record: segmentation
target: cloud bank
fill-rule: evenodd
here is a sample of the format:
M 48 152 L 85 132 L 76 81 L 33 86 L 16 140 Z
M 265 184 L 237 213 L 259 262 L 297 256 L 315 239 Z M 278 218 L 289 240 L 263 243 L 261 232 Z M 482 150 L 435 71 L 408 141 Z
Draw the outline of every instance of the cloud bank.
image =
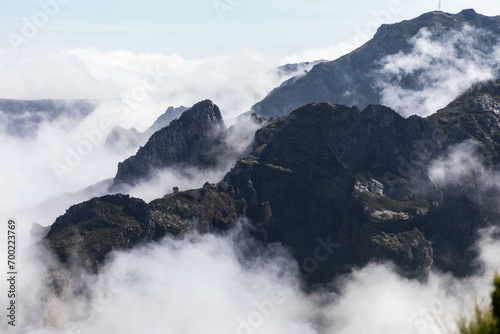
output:
M 102 52 L 94 49 L 78 49 L 43 55 L 15 57 L 7 54 L 0 54 L 0 73 L 4 79 L 0 83 L 3 98 L 22 99 L 47 99 L 45 98 L 110 100 L 129 106 L 133 111 L 128 119 L 124 120 L 121 125 L 125 127 L 135 126 L 142 130 L 149 126 L 169 106 L 192 105 L 206 98 L 217 102 L 223 113 L 224 117 L 229 119 L 249 110 L 252 104 L 259 100 L 286 78 L 278 76 L 276 69 L 280 64 L 279 59 L 266 56 L 250 50 L 244 50 L 229 55 L 196 59 L 187 59 L 177 55 L 147 54 L 137 54 L 127 51 Z M 139 89 L 146 81 L 150 80 L 146 85 L 154 86 L 139 103 L 132 101 L 131 95 L 140 95 Z
M 67 333 L 187 333 L 309 333 L 313 334 L 340 333 L 441 333 L 454 329 L 456 317 L 468 309 L 475 300 L 487 301 L 494 270 L 500 265 L 497 255 L 500 250 L 500 243 L 491 238 L 492 230 L 486 230 L 478 247 L 485 270 L 482 275 L 460 280 L 437 272 L 432 273 L 426 282 L 405 279 L 397 275 L 389 264 L 371 264 L 364 268 L 359 269 L 333 283 L 338 289 L 306 293 L 302 290 L 298 265 L 284 248 L 276 244 L 262 248 L 260 258 L 243 258 L 239 250 L 242 246 L 234 234 L 222 236 L 206 235 L 192 235 L 183 240 L 168 239 L 126 252 L 113 252 L 99 276 L 87 275 L 75 276 L 71 282 L 64 281 L 58 273 L 51 276 L 60 279 L 59 299 L 53 295 L 54 287 L 45 280 L 49 268 L 39 262 L 41 249 L 22 250 L 23 272 L 20 276 L 18 319 L 22 332 L 27 334 L 40 333 L 54 334 Z M 4 322 L 0 322 L 0 330 L 10 332 Z M 6 282 L 1 281 L 0 288 L 5 289 Z
M 7 216 L 19 210 L 31 207 L 49 198 L 58 196 L 66 192 L 75 192 L 95 183 L 114 176 L 118 163 L 128 157 L 129 152 L 103 150 L 103 146 L 107 133 L 112 126 L 119 125 L 125 128 L 135 127 L 140 131 L 146 130 L 169 106 L 190 106 L 204 99 L 210 99 L 220 107 L 227 124 L 235 123 L 234 117 L 249 110 L 251 106 L 281 82 L 295 73 L 277 72 L 279 61 L 248 50 L 224 56 L 195 59 L 188 59 L 175 55 L 147 54 L 136 54 L 126 51 L 104 52 L 91 49 L 79 49 L 43 55 L 24 55 L 15 58 L 7 53 L 0 53 L 0 89 L 4 98 L 25 99 L 57 98 L 62 99 L 93 99 L 99 104 L 91 115 L 78 122 L 64 117 L 42 122 L 30 138 L 12 138 L 6 129 L 0 132 L 0 150 L 4 163 L 0 165 L 0 216 Z

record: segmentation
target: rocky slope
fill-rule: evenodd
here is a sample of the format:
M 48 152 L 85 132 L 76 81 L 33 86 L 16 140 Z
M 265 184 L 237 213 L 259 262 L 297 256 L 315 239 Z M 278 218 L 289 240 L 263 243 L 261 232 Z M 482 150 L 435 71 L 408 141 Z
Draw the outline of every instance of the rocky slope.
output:
M 500 124 L 498 118 L 500 111 L 500 80 L 491 80 L 475 85 L 447 106 L 428 118 L 431 121 L 448 137 L 449 145 L 461 142 L 468 139 L 473 139 L 482 143 L 481 150 L 483 157 L 483 162 L 489 167 L 496 167 L 500 162 L 500 138 L 498 135 L 500 128 Z
M 225 182 L 233 185 L 237 192 L 236 200 L 242 213 L 255 221 L 260 221 L 268 242 L 280 241 L 290 247 L 307 271 L 307 259 L 313 257 L 317 247 L 327 240 L 337 246 L 328 250 L 329 256 L 311 273 L 310 280 L 321 280 L 343 272 L 353 265 L 361 265 L 375 258 L 395 260 L 409 276 L 422 276 L 431 268 L 433 261 L 433 252 L 431 243 L 419 229 L 431 208 L 431 204 L 422 193 L 413 186 L 410 179 L 403 177 L 400 172 L 402 162 L 408 160 L 415 145 L 426 138 L 432 138 L 439 144 L 440 139 L 435 126 L 430 122 L 418 117 L 405 119 L 390 109 L 382 106 L 369 106 L 364 110 L 325 103 L 307 105 L 257 131 L 255 138 L 255 149 L 250 156 L 240 160 L 226 177 Z M 425 171 L 423 166 L 414 177 L 419 177 Z
M 500 212 L 498 205 L 499 186 L 496 178 L 500 165 L 500 80 L 493 80 L 477 84 L 444 108 L 427 119 L 436 125 L 444 136 L 443 146 L 449 148 L 437 162 L 451 158 L 452 165 L 441 181 L 440 190 L 443 194 L 443 199 L 440 203 L 441 207 L 438 214 L 422 228 L 425 233 L 433 236 L 434 247 L 438 255 L 434 259 L 441 268 L 465 274 L 473 269 L 474 263 L 472 259 L 477 255 L 473 245 L 477 237 L 476 232 L 479 228 L 492 224 L 497 224 L 500 218 Z M 463 161 L 455 162 L 452 158 L 458 154 Z M 463 145 L 468 142 L 472 145 Z
M 55 253 L 62 261 L 76 264 L 95 272 L 104 259 L 105 255 L 115 249 L 130 248 L 141 242 L 154 240 L 155 234 L 155 226 L 150 213 L 149 207 L 141 200 L 122 195 L 111 196 L 107 195 L 73 206 L 62 216 L 55 221 L 46 237 Z
M 226 147 L 224 140 L 227 130 L 218 107 L 208 100 L 196 104 L 182 114 L 179 118 L 172 121 L 170 125 L 154 133 L 145 145 L 139 149 L 136 155 L 129 158 L 118 165 L 118 171 L 112 187 L 113 191 L 120 190 L 123 186 L 136 184 L 150 179 L 156 170 L 168 167 L 190 166 L 203 169 L 217 166 L 218 160 L 217 152 L 224 152 Z
M 488 17 L 478 14 L 470 9 L 455 15 L 441 12 L 433 12 L 424 14 L 417 18 L 390 25 L 382 25 L 378 30 L 373 39 L 354 51 L 334 61 L 320 63 L 312 68 L 307 74 L 295 77 L 290 79 L 274 90 L 263 100 L 252 107 L 252 111 L 268 117 L 280 117 L 308 103 L 321 102 L 328 102 L 363 108 L 370 104 L 382 104 L 382 90 L 380 86 L 381 72 L 384 58 L 391 55 L 408 53 L 413 48 L 409 38 L 413 38 L 423 27 L 435 33 L 432 38 L 436 39 L 451 31 L 459 31 L 466 25 L 479 29 L 475 32 L 473 46 L 458 43 L 454 45 L 456 53 L 460 57 L 465 58 L 471 55 L 471 48 L 480 55 L 480 58 L 486 58 L 494 53 L 500 34 L 500 17 Z M 388 79 L 391 83 L 410 91 L 418 91 L 424 89 L 417 78 L 428 76 L 424 70 L 411 73 L 399 73 Z
M 79 261 L 96 270 L 110 250 L 127 248 L 168 235 L 178 236 L 190 231 L 205 233 L 224 230 L 238 224 L 239 217 L 247 217 L 254 223 L 253 236 L 266 243 L 280 242 L 287 246 L 298 260 L 309 283 L 325 282 L 338 275 L 374 260 L 390 260 L 397 264 L 403 274 L 412 277 L 424 277 L 433 266 L 462 276 L 473 272 L 475 254 L 472 247 L 477 237 L 475 232 L 500 218 L 494 197 L 500 192 L 493 186 L 482 190 L 484 174 L 498 169 L 498 144 L 500 125 L 500 81 L 491 81 L 475 86 L 445 108 L 426 119 L 415 116 L 406 119 L 387 107 L 372 104 L 364 109 L 324 103 L 304 105 L 289 115 L 273 121 L 255 133 L 253 152 L 239 161 L 219 184 L 205 184 L 203 188 L 169 194 L 148 204 L 139 200 L 117 195 L 94 199 L 71 208 L 56 221 L 45 239 L 62 260 L 68 261 L 68 254 L 76 254 Z M 438 182 L 431 177 L 430 169 L 437 162 L 447 160 L 456 146 L 471 141 L 479 147 L 476 156 L 486 172 L 470 171 L 451 183 Z M 205 101 L 193 108 L 193 115 L 201 113 L 212 120 L 206 124 L 222 124 L 212 103 Z M 141 153 L 141 163 L 156 163 L 156 150 L 148 149 Z M 154 136 L 170 138 L 175 131 L 167 127 Z M 174 144 L 184 147 L 188 142 L 179 141 Z M 162 143 L 166 143 L 157 137 L 152 143 Z
M 204 233 L 224 230 L 238 223 L 234 202 L 234 187 L 222 184 L 218 186 L 206 184 L 203 188 L 184 192 L 177 192 L 153 201 L 148 204 L 139 199 L 120 194 L 102 196 L 70 207 L 65 214 L 59 217 L 51 227 L 43 241 L 57 256 L 61 261 L 75 268 L 83 268 L 94 273 L 98 272 L 107 254 L 114 250 L 127 249 L 159 239 L 165 236 L 178 237 L 190 232 L 197 232 Z

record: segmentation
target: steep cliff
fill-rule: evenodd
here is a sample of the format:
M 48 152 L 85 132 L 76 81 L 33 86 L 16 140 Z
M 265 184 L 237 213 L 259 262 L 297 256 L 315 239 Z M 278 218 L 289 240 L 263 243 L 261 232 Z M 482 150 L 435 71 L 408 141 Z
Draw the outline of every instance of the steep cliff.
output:
M 217 166 L 218 160 L 217 152 L 226 150 L 224 139 L 227 130 L 218 107 L 209 100 L 205 100 L 195 105 L 165 127 L 154 133 L 145 145 L 139 149 L 136 155 L 129 158 L 118 165 L 118 170 L 111 189 L 117 191 L 126 185 L 134 185 L 141 181 L 149 180 L 156 170 L 168 167 L 190 166 L 203 169 Z

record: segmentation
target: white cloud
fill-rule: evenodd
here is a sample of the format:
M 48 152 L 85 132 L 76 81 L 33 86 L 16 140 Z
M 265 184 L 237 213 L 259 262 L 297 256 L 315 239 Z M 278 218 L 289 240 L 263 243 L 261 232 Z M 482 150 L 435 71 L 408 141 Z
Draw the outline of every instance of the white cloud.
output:
M 383 66 L 379 73 L 380 77 L 379 85 L 382 90 L 382 103 L 394 109 L 404 116 L 409 116 L 414 114 L 425 117 L 444 107 L 458 96 L 477 82 L 494 78 L 498 73 L 498 63 L 500 59 L 500 50 L 497 46 L 492 50 L 484 50 L 483 39 L 494 39 L 488 32 L 466 26 L 460 31 L 454 31 L 438 34 L 422 29 L 415 37 L 411 39 L 412 49 L 409 53 L 400 53 L 385 57 L 381 62 Z M 410 88 L 405 87 L 407 80 L 411 77 L 413 81 Z
M 269 251 L 261 250 L 262 267 L 256 265 L 255 258 L 249 262 L 242 261 L 232 236 L 194 236 L 181 241 L 168 239 L 126 252 L 117 252 L 112 256 L 100 276 L 81 276 L 81 283 L 89 289 L 88 297 L 68 293 L 62 301 L 54 299 L 49 303 L 48 328 L 43 327 L 39 320 L 47 310 L 42 293 L 49 289 L 40 278 L 45 276 L 47 260 L 39 261 L 35 255 L 42 253 L 40 249 L 26 247 L 28 236 L 24 236 L 19 263 L 23 269 L 20 281 L 19 319 L 23 324 L 24 333 L 60 334 L 69 329 L 69 333 L 105 333 L 109 332 L 134 333 L 141 331 L 152 333 L 178 332 L 187 333 L 332 333 L 351 334 L 369 331 L 374 334 L 391 333 L 442 333 L 444 327 L 453 330 L 458 315 L 469 310 L 475 300 L 487 302 L 494 271 L 500 269 L 500 261 L 497 256 L 500 244 L 492 235 L 499 233 L 494 227 L 482 231 L 478 249 L 484 270 L 477 275 L 461 279 L 435 271 L 423 282 L 400 277 L 390 265 L 373 263 L 355 270 L 332 285 L 337 287 L 336 294 L 326 289 L 308 294 L 302 291 L 298 265 L 280 245 L 272 245 Z M 471 173 L 484 176 L 477 185 L 500 184 L 499 179 L 484 171 L 478 161 L 473 159 L 474 145 L 466 143 L 451 151 L 447 159 L 434 161 L 430 173 L 440 185 L 457 182 Z M 165 173 L 157 192 L 169 192 L 172 186 L 191 186 L 190 182 L 201 183 L 209 180 L 194 178 L 183 179 L 173 171 Z M 5 282 L 0 280 L 0 292 L 5 290 Z M 153 190 L 146 188 L 145 197 Z M 0 329 L 5 329 L 5 323 L 0 323 Z M 219 179 L 220 175 L 213 174 L 213 179 Z M 153 198 L 159 194 L 149 194 Z
M 26 55 L 17 58 L 5 53 L 0 55 L 0 90 L 4 98 L 29 99 L 55 98 L 70 99 L 96 99 L 100 104 L 93 113 L 78 124 L 69 126 L 67 120 L 63 118 L 51 123 L 44 122 L 33 138 L 15 139 L 0 132 L 0 150 L 4 163 L 0 165 L 0 179 L 2 183 L 0 190 L 0 214 L 4 215 L 15 210 L 32 206 L 50 197 L 66 192 L 75 192 L 97 182 L 115 175 L 118 162 L 128 157 L 121 152 L 111 153 L 102 149 L 103 138 L 108 134 L 102 122 L 127 128 L 134 126 L 141 131 L 153 124 L 154 120 L 165 111 L 168 106 L 190 106 L 204 99 L 210 99 L 220 107 L 227 125 L 234 122 L 233 117 L 249 110 L 251 106 L 287 77 L 280 77 L 277 73 L 278 60 L 247 50 L 224 56 L 196 59 L 186 59 L 176 55 L 146 54 L 136 54 L 126 51 L 103 52 L 91 49 L 79 49 L 50 54 Z M 93 140 L 89 139 L 88 133 L 94 134 L 99 133 Z M 59 173 L 54 170 L 54 162 L 59 166 Z M 78 159 L 73 152 L 81 152 Z
M 331 45 L 327 47 L 323 48 L 311 49 L 307 49 L 298 54 L 297 54 L 283 58 L 282 63 L 292 63 L 307 62 L 319 60 L 325 60 L 332 61 L 356 49 L 359 45 L 355 44 L 353 40 L 349 43 L 341 43 L 337 45 Z M 366 42 L 366 40 L 363 41 Z
M 308 295 L 301 291 L 297 265 L 279 245 L 274 254 L 263 258 L 264 268 L 256 268 L 240 261 L 232 238 L 207 235 L 184 241 L 167 240 L 127 252 L 116 252 L 100 276 L 84 276 L 81 281 L 89 285 L 89 297 L 69 294 L 66 299 L 52 304 L 51 328 L 44 328 L 38 321 L 45 310 L 40 293 L 48 289 L 42 280 L 47 268 L 33 256 L 41 250 L 27 248 L 28 232 L 35 217 L 28 215 L 18 220 L 23 230 L 24 245 L 21 249 L 20 302 L 19 316 L 26 333 L 63 333 L 59 330 L 73 325 L 83 333 L 166 333 L 341 333 L 439 333 L 441 320 L 452 326 L 454 317 L 477 297 L 487 296 L 493 273 L 500 265 L 497 255 L 500 244 L 490 237 L 494 230 L 485 231 L 479 247 L 486 270 L 480 275 L 461 280 L 434 271 L 425 283 L 400 278 L 389 266 L 372 264 L 345 277 L 339 293 L 322 292 Z M 62 183 L 54 173 L 51 163 L 66 159 L 68 147 L 75 149 L 86 138 L 83 132 L 98 128 L 101 121 L 108 118 L 114 124 L 146 128 L 169 105 L 190 105 L 208 97 L 221 107 L 225 117 L 232 117 L 248 109 L 280 82 L 273 72 L 278 62 L 252 53 L 241 53 L 230 56 L 190 60 L 181 57 L 150 54 L 135 54 L 124 51 L 105 53 L 94 50 L 74 50 L 69 52 L 15 60 L 1 53 L 0 72 L 5 79 L 0 85 L 5 98 L 91 98 L 103 100 L 96 112 L 75 127 L 63 127 L 61 122 L 43 124 L 35 139 L 18 139 L 2 135 L 0 147 L 5 163 L 0 165 L 0 219 L 12 209 L 32 205 L 46 198 L 65 191 L 79 189 L 113 175 L 122 156 L 101 152 L 99 144 Z M 423 32 L 414 42 L 417 52 L 410 55 L 398 55 L 386 60 L 386 71 L 395 75 L 413 73 L 430 63 L 433 71 L 421 80 L 429 79 L 429 89 L 409 94 L 399 86 L 386 84 L 385 99 L 404 114 L 417 113 L 424 115 L 452 99 L 475 80 L 488 78 L 492 72 L 486 61 L 472 52 L 472 63 L 449 52 Z M 140 186 L 135 194 L 150 200 L 170 191 L 174 185 L 183 188 L 198 187 L 206 181 L 219 181 L 224 170 L 203 174 L 195 173 L 195 178 L 182 178 L 178 172 L 170 170 L 163 173 L 155 188 Z M 112 112 L 116 107 L 128 105 L 123 95 L 132 94 L 150 74 L 147 69 L 159 70 L 162 80 L 158 88 L 150 90 L 146 98 L 131 109 L 127 117 Z M 445 183 L 451 170 L 459 177 L 479 166 L 475 162 L 462 168 L 468 157 L 462 152 L 445 161 L 434 163 L 431 175 Z M 472 42 L 468 30 L 445 43 Z M 431 62 L 441 56 L 452 65 L 446 70 Z M 306 53 L 304 57 L 336 54 L 335 48 L 326 51 Z M 5 291 L 6 280 L 0 280 L 0 291 Z M 6 330 L 6 323 L 1 321 L 0 329 Z M 2 293 L 0 300 L 3 306 L 5 297 Z
M 3 98 L 26 99 L 42 99 L 49 98 L 110 100 L 127 105 L 127 96 L 134 95 L 134 89 L 144 85 L 145 78 L 151 85 L 157 83 L 154 88 L 147 90 L 147 96 L 138 103 L 134 101 L 130 102 L 132 112 L 129 118 L 120 122 L 127 127 L 134 126 L 143 130 L 151 124 L 168 106 L 191 105 L 205 99 L 211 99 L 218 104 L 226 118 L 231 118 L 249 110 L 252 104 L 261 99 L 285 78 L 278 77 L 275 70 L 280 64 L 278 59 L 266 56 L 247 49 L 229 55 L 195 59 L 187 59 L 177 55 L 147 54 L 137 54 L 127 51 L 102 52 L 94 49 L 78 49 L 56 53 L 17 57 L 6 54 L 0 55 L 0 73 L 3 79 L 0 83 Z
M 480 248 L 486 271 L 481 275 L 460 280 L 434 271 L 426 282 L 400 278 L 389 265 L 371 264 L 344 277 L 339 294 L 324 290 L 307 294 L 301 290 L 297 264 L 281 246 L 272 246 L 268 252 L 261 249 L 262 262 L 254 258 L 242 260 L 234 235 L 222 236 L 191 236 L 184 240 L 165 239 L 161 242 L 125 252 L 117 252 L 113 254 L 99 276 L 82 276 L 71 283 L 86 287 L 88 294 L 66 290 L 63 300 L 51 298 L 47 307 L 43 293 L 49 289 L 40 278 L 45 276 L 46 267 L 31 252 L 41 253 L 40 249 L 22 250 L 23 275 L 20 275 L 18 320 L 24 333 L 99 333 L 117 332 L 126 334 L 141 331 L 152 333 L 291 333 L 331 333 L 354 334 L 368 331 L 375 334 L 390 333 L 442 333 L 443 326 L 453 329 L 457 316 L 473 304 L 474 300 L 488 300 L 494 270 L 500 266 L 497 254 L 500 244 L 489 237 L 491 231 L 485 231 Z M 39 320 L 44 316 L 48 327 L 44 327 Z M 0 289 L 5 290 L 5 283 L 1 280 Z M 7 328 L 2 321 L 0 329 Z

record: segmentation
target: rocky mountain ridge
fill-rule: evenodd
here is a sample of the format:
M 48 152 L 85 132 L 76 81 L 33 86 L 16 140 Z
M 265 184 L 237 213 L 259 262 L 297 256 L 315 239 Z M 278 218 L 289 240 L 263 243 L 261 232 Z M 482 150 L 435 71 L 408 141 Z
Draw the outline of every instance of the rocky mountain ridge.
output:
M 155 170 L 175 166 L 195 166 L 199 168 L 207 168 L 214 167 L 218 164 L 216 151 L 225 151 L 224 137 L 227 130 L 218 107 L 208 100 L 196 104 L 184 113 L 179 118 L 172 121 L 169 126 L 161 129 L 152 135 L 146 144 L 138 150 L 137 154 L 127 159 L 118 165 L 118 170 L 111 189 L 115 191 L 126 185 L 135 185 L 141 181 L 146 181 L 151 178 Z
M 167 126 L 154 133 L 137 154 L 121 163 L 111 189 L 116 193 L 145 181 L 153 181 L 161 169 L 193 167 L 201 170 L 226 167 L 229 160 L 232 168 L 220 182 L 185 191 L 165 189 L 165 196 L 149 203 L 120 194 L 104 196 L 74 206 L 58 219 L 43 242 L 70 266 L 76 263 L 96 273 L 112 250 L 127 249 L 165 237 L 182 237 L 192 232 L 211 233 L 236 228 L 241 232 L 246 221 L 251 222 L 247 233 L 240 233 L 244 242 L 255 240 L 261 247 L 278 242 L 285 246 L 297 260 L 308 284 L 323 283 L 373 261 L 392 261 L 406 277 L 424 279 L 433 268 L 460 276 L 472 274 L 477 268 L 475 245 L 480 230 L 499 221 L 500 213 L 496 205 L 500 187 L 496 183 L 500 157 L 500 80 L 492 80 L 476 84 L 444 108 L 425 118 L 418 116 L 403 117 L 396 111 L 379 103 L 384 99 L 380 81 L 387 80 L 408 92 L 423 91 L 425 84 L 419 71 L 380 77 L 384 57 L 406 54 L 413 51 L 415 36 L 425 35 L 430 41 L 440 41 L 451 33 L 467 35 L 468 45 L 458 38 L 452 49 L 463 60 L 472 53 L 488 60 L 497 50 L 500 33 L 500 17 L 486 17 L 469 9 L 456 14 L 431 12 L 414 19 L 380 27 L 373 39 L 355 51 L 332 62 L 320 62 L 308 72 L 285 82 L 254 107 L 252 117 L 261 128 L 255 132 L 252 147 L 245 152 L 243 136 L 237 136 L 242 128 L 226 128 L 218 107 L 208 99 L 196 104 Z M 498 66 L 491 64 L 492 74 L 498 75 Z M 317 257 L 319 247 L 327 253 Z M 419 107 L 415 103 L 406 106 L 410 109 Z
M 473 246 L 480 228 L 488 226 L 500 214 L 493 202 L 478 200 L 473 190 L 481 185 L 475 174 L 467 175 L 468 184 L 459 186 L 436 183 L 430 175 L 429 169 L 436 161 L 445 160 L 456 145 L 471 141 L 480 147 L 477 157 L 490 171 L 497 166 L 496 154 L 500 120 L 497 102 L 500 97 L 500 81 L 490 81 L 475 86 L 444 109 L 425 119 L 414 115 L 406 119 L 387 107 L 372 104 L 364 109 L 324 103 L 304 105 L 287 116 L 274 120 L 256 132 L 252 153 L 239 160 L 219 184 L 206 184 L 200 189 L 176 192 L 166 191 L 167 195 L 148 204 L 118 195 L 94 199 L 72 208 L 54 224 L 46 240 L 61 259 L 66 260 L 70 245 L 84 245 L 79 257 L 96 270 L 110 250 L 127 248 L 166 236 L 181 236 L 189 232 L 209 233 L 237 226 L 242 216 L 253 221 L 253 236 L 265 244 L 280 242 L 290 249 L 299 262 L 310 283 L 326 282 L 356 266 L 362 266 L 371 261 L 389 260 L 397 264 L 404 275 L 422 278 L 434 267 L 460 275 L 470 274 L 475 268 Z M 212 102 L 204 101 L 194 107 L 193 115 L 203 113 L 217 129 L 224 129 L 223 121 Z M 331 246 L 331 255 L 310 271 L 307 263 L 320 241 Z M 147 148 L 140 159 L 146 169 L 156 155 L 153 148 Z M 141 206 L 147 220 L 139 220 L 129 208 L 129 200 Z M 161 137 L 170 138 L 176 131 L 166 128 L 155 134 L 153 143 L 162 143 Z M 178 121 L 186 124 L 195 120 L 185 121 L 182 116 Z M 470 118 L 477 121 L 475 127 L 471 126 Z M 99 239 L 92 236 L 93 231 L 98 231 Z M 114 221 L 117 226 L 107 226 Z M 152 228 L 140 228 L 144 224 Z
M 489 17 L 478 14 L 472 8 L 456 14 L 452 14 L 441 12 L 432 12 L 424 14 L 414 19 L 392 24 L 385 24 L 380 27 L 372 39 L 354 51 L 336 60 L 315 65 L 307 74 L 291 78 L 269 93 L 264 99 L 253 106 L 252 111 L 267 117 L 280 117 L 308 103 L 328 102 L 350 106 L 356 105 L 362 109 L 371 104 L 383 104 L 382 88 L 380 84 L 384 59 L 389 56 L 408 53 L 412 50 L 413 46 L 410 40 L 414 37 L 424 28 L 434 33 L 430 37 L 437 40 L 448 32 L 459 32 L 466 26 L 472 27 L 477 30 L 473 38 L 473 45 L 458 44 L 454 45 L 457 54 L 461 57 L 466 57 L 471 53 L 471 48 L 485 58 L 494 54 L 500 34 L 500 16 L 494 17 Z M 423 90 L 419 77 L 425 77 L 427 71 L 423 69 L 412 73 L 398 73 L 386 79 L 389 83 L 403 88 L 409 92 Z

